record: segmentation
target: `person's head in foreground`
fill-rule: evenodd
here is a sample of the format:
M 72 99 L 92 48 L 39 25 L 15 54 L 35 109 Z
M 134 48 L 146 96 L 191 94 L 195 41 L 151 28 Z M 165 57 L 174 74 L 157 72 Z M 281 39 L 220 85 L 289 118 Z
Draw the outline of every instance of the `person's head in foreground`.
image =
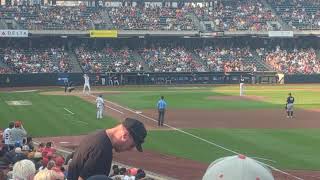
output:
M 111 129 L 107 129 L 107 133 L 109 137 L 116 152 L 120 152 L 132 150 L 135 146 L 138 151 L 142 152 L 142 145 L 144 142 L 145 137 L 147 136 L 147 132 L 145 127 L 143 123 L 135 119 L 131 118 L 126 118 L 121 124 Z
M 16 162 L 13 167 L 13 179 L 16 180 L 33 180 L 33 178 L 35 174 L 36 170 L 35 165 L 31 160 L 22 160 L 17 162 Z
M 57 172 L 53 171 L 54 170 L 44 169 L 46 170 L 42 170 L 38 172 L 35 176 L 33 180 L 63 180 L 63 178 L 58 175 Z
M 257 161 L 243 155 L 236 155 L 234 156 L 230 156 L 221 158 L 216 160 L 210 164 L 203 177 L 202 180 L 236 180 L 234 179 L 241 180 L 274 180 L 274 178 L 270 170 Z

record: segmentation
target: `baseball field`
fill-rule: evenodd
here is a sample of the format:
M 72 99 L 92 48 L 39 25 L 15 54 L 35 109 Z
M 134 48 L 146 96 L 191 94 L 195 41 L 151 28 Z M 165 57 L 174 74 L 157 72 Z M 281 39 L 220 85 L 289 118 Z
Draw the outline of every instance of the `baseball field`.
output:
M 62 88 L 31 88 L 27 91 L 23 89 L 3 89 L 0 93 L 0 123 L 1 129 L 7 127 L 8 122 L 14 120 L 21 120 L 25 128 L 31 136 L 36 137 L 55 140 L 57 146 L 70 147 L 80 142 L 69 137 L 75 137 L 99 129 L 112 127 L 128 116 L 137 118 L 144 122 L 149 131 L 144 147 L 146 153 L 129 152 L 122 155 L 114 155 L 116 160 L 180 179 L 200 179 L 209 163 L 218 158 L 239 153 L 252 157 L 271 166 L 290 173 L 294 176 L 298 176 L 304 179 L 314 179 L 320 177 L 320 158 L 319 154 L 320 146 L 320 88 L 319 84 L 303 84 L 299 85 L 245 85 L 245 97 L 239 97 L 239 85 L 173 86 L 133 86 L 112 88 L 108 87 L 95 87 L 91 95 L 83 95 L 80 87 L 73 93 L 64 93 Z M 156 122 L 157 116 L 156 103 L 161 95 L 165 97 L 168 107 L 165 119 L 166 126 L 158 128 Z M 94 103 L 95 97 L 101 93 L 107 101 L 104 120 L 96 120 L 96 107 Z M 286 119 L 285 107 L 286 99 L 290 91 L 295 98 L 294 119 Z M 185 172 L 180 172 L 180 168 L 186 168 Z

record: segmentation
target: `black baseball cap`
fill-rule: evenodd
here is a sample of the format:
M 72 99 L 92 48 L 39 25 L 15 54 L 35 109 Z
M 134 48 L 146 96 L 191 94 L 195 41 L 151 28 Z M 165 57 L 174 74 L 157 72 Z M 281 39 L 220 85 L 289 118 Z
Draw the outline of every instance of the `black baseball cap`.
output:
M 124 122 L 122 123 L 124 127 L 128 130 L 131 136 L 132 136 L 135 143 L 136 149 L 141 152 L 143 151 L 141 146 L 144 142 L 144 140 L 147 135 L 147 131 L 143 123 L 135 119 L 131 118 L 126 118 Z

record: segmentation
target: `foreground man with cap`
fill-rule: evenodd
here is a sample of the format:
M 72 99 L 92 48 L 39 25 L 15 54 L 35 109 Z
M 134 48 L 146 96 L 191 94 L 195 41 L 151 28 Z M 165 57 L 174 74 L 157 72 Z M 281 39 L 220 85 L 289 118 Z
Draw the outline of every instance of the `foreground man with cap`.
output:
M 109 175 L 111 167 L 112 159 L 112 151 L 113 149 L 117 152 L 131 151 L 135 147 L 138 151 L 142 152 L 142 145 L 147 134 L 144 124 L 139 121 L 135 119 L 130 118 L 126 118 L 125 121 L 113 128 L 109 129 L 101 130 L 91 134 L 84 138 L 77 149 L 70 164 L 68 172 L 68 180 L 82 180 L 86 179 L 91 176 L 96 175 Z

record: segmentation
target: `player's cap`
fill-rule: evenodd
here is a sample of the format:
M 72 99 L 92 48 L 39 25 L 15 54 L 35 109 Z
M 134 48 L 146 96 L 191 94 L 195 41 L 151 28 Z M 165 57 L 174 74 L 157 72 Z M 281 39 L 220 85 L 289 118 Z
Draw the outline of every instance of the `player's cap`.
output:
M 129 131 L 131 136 L 133 137 L 136 147 L 137 150 L 141 152 L 143 151 L 142 149 L 142 145 L 144 142 L 144 140 L 147 135 L 147 131 L 143 123 L 135 119 L 131 118 L 126 118 L 124 122 L 122 123 L 125 128 Z
M 227 180 L 241 179 L 242 180 L 248 179 L 259 180 L 274 180 L 274 178 L 270 170 L 262 164 L 259 162 L 251 158 L 247 157 L 243 155 L 234 155 L 236 156 L 231 156 L 220 158 L 211 163 L 205 173 L 202 179 L 203 180 L 216 180 L 220 179 Z

